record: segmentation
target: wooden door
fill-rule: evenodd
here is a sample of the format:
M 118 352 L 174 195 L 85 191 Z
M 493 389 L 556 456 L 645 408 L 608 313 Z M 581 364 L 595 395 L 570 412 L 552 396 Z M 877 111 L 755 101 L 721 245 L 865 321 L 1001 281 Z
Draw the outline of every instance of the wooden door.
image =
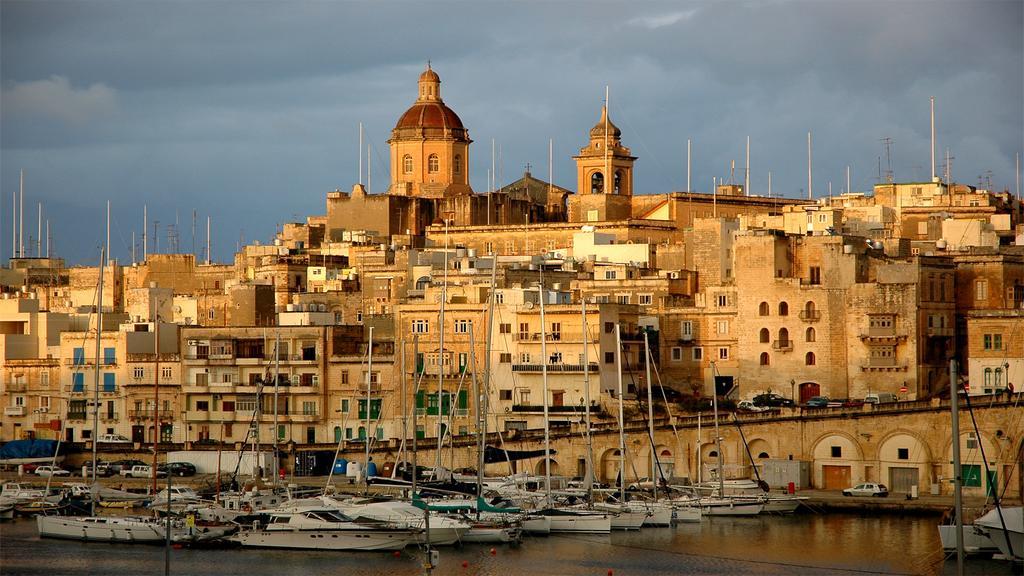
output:
M 827 465 L 823 465 L 822 469 L 823 483 L 823 488 L 827 490 L 842 490 L 851 486 L 851 466 Z

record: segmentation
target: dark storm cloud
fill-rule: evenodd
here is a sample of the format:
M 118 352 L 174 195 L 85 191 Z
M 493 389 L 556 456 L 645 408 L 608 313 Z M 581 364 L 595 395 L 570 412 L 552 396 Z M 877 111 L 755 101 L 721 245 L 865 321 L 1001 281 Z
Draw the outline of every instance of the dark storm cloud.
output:
M 1021 150 L 1024 52 L 1021 2 L 543 2 L 19 2 L 0 2 L 2 85 L 0 148 L 0 249 L 10 254 L 10 194 L 17 189 L 18 168 L 26 168 L 26 193 L 34 227 L 34 203 L 44 201 L 61 253 L 74 261 L 91 258 L 101 236 L 104 200 L 114 201 L 114 254 L 127 260 L 132 229 L 140 229 L 143 202 L 162 228 L 178 220 L 181 249 L 191 249 L 191 214 L 213 215 L 215 256 L 224 260 L 241 240 L 269 239 L 280 222 L 322 212 L 326 190 L 350 187 L 357 177 L 357 124 L 363 121 L 373 150 L 372 189 L 382 192 L 388 180 L 386 139 L 396 119 L 415 97 L 415 79 L 428 58 L 441 75 L 444 99 L 459 113 L 475 141 L 471 158 L 473 188 L 484 191 L 493 137 L 501 148 L 500 177 L 507 184 L 531 162 L 535 175 L 546 177 L 548 138 L 554 139 L 556 183 L 575 189 L 574 155 L 598 117 L 605 86 L 610 84 L 612 115 L 638 159 L 636 190 L 651 193 L 684 188 L 686 138 L 694 140 L 692 187 L 708 191 L 713 176 L 728 178 L 731 160 L 741 181 L 745 138 L 752 139 L 751 191 L 764 194 L 770 169 L 775 193 L 798 195 L 806 186 L 806 132 L 814 131 L 814 194 L 843 188 L 845 166 L 852 166 L 854 190 L 868 190 L 876 177 L 882 137 L 891 137 L 897 179 L 929 177 L 928 97 L 937 97 L 939 151 L 952 150 L 954 179 L 971 183 L 991 169 L 994 187 L 1014 187 L 1014 154 Z

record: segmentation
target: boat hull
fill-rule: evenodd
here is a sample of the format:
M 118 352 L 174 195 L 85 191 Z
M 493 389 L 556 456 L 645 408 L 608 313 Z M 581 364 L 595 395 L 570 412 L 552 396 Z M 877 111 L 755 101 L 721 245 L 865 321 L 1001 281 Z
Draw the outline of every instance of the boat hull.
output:
M 754 516 L 760 514 L 764 508 L 763 502 L 701 502 L 701 508 L 702 514 L 706 516 Z
M 550 533 L 610 533 L 612 529 L 612 524 L 611 515 L 599 514 L 562 514 L 548 516 L 550 523 Z
M 800 506 L 803 500 L 806 500 L 806 497 L 769 497 L 768 501 L 764 504 L 763 513 L 788 514 L 794 513 Z
M 71 539 L 86 541 L 160 544 L 166 540 L 166 531 L 164 527 L 155 523 L 142 520 L 116 519 L 97 517 L 76 518 L 53 516 L 37 516 L 36 520 L 40 537 Z
M 412 532 L 398 531 L 316 530 L 281 530 L 277 531 L 255 530 L 241 532 L 231 537 L 231 541 L 237 542 L 244 547 L 349 551 L 383 551 L 400 550 L 416 542 Z
M 992 554 L 999 551 L 998 546 L 991 540 L 986 532 L 982 530 L 976 530 L 972 525 L 965 525 L 963 528 L 963 544 L 965 553 L 972 554 Z M 939 525 L 938 529 L 942 546 L 945 552 L 956 552 L 956 525 Z

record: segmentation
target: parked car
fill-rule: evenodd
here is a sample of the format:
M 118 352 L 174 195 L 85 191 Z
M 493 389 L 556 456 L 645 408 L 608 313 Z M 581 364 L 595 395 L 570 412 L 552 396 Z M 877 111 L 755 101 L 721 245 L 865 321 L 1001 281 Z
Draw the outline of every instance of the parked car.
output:
M 827 396 L 813 396 L 805 403 L 805 407 L 810 408 L 821 408 L 828 407 L 830 400 Z
M 111 469 L 109 464 L 101 460 L 97 463 L 96 475 L 99 477 L 108 477 L 116 473 Z M 89 476 L 92 474 L 92 462 L 91 461 L 84 463 L 84 470 L 86 475 Z
M 750 400 L 741 400 L 737 405 L 737 410 L 745 412 L 762 412 L 770 410 L 770 408 L 765 406 L 759 406 L 755 404 Z
M 45 465 L 43 466 L 38 466 L 34 471 L 36 475 L 44 477 L 70 476 L 70 472 L 57 466 Z
M 98 437 L 97 443 L 118 444 L 132 444 L 131 440 L 126 437 L 122 435 L 116 434 L 103 434 Z
M 866 395 L 864 402 L 872 404 L 893 403 L 899 401 L 895 394 L 891 393 L 879 392 L 881 393 L 873 393 Z
M 153 471 L 151 466 L 142 464 L 144 465 L 136 465 L 120 471 L 120 475 L 124 477 L 141 478 L 151 478 L 153 475 Z M 156 477 L 163 477 L 167 475 L 167 473 L 158 469 L 156 473 Z
M 845 489 L 842 492 L 844 496 L 863 496 L 886 497 L 888 496 L 889 492 L 887 488 L 884 484 L 872 483 L 862 483 L 851 488 Z
M 772 393 L 765 393 L 754 397 L 752 401 L 753 404 L 760 407 L 790 407 L 794 406 L 794 402 L 790 399 L 784 397 L 778 394 Z
M 127 460 L 121 460 L 109 462 L 108 467 L 112 474 L 119 474 L 124 470 L 130 469 L 134 466 L 141 465 L 145 465 L 144 461 L 133 459 L 129 459 Z
M 168 472 L 174 476 L 178 476 L 182 477 L 189 476 L 193 476 L 196 474 L 196 470 L 195 466 L 187 462 L 173 462 L 169 463 L 158 465 L 158 471 Z
M 847 407 L 858 408 L 864 406 L 865 402 L 861 400 L 849 399 L 841 399 L 839 400 L 833 400 L 833 402 L 839 402 L 841 407 Z

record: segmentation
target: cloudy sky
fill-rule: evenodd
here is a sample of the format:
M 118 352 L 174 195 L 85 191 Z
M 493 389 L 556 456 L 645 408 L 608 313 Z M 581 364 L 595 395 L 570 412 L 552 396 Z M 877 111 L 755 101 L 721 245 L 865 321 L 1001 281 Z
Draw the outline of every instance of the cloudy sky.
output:
M 25 169 L 25 240 L 36 236 L 37 202 L 43 202 L 56 252 L 73 263 L 95 262 L 103 239 L 105 200 L 113 201 L 112 251 L 122 261 L 130 260 L 132 231 L 141 236 L 143 204 L 159 225 L 160 249 L 168 248 L 167 225 L 178 221 L 180 249 L 193 250 L 192 211 L 199 217 L 195 246 L 202 246 L 207 215 L 212 217 L 215 260 L 228 260 L 240 241 L 270 240 L 280 223 L 323 213 L 326 192 L 350 187 L 358 178 L 358 123 L 363 121 L 372 151 L 372 192 L 386 189 L 389 131 L 416 96 L 416 80 L 428 58 L 442 78 L 442 97 L 461 117 L 472 137 L 471 182 L 477 191 L 486 191 L 492 138 L 501 146 L 501 180 L 507 184 L 532 163 L 534 175 L 546 178 L 548 139 L 554 139 L 554 183 L 576 189 L 572 158 L 597 120 L 606 85 L 610 86 L 612 116 L 638 159 L 635 182 L 638 193 L 659 193 L 686 188 L 686 140 L 693 140 L 692 188 L 708 192 L 714 176 L 728 178 L 731 161 L 741 182 L 746 138 L 751 137 L 751 192 L 765 194 L 770 170 L 775 195 L 806 195 L 806 134 L 813 131 L 814 195 L 843 191 L 846 165 L 851 166 L 853 190 L 870 190 L 886 160 L 882 138 L 892 138 L 891 161 L 897 181 L 929 178 L 929 97 L 935 96 L 939 155 L 950 149 L 953 179 L 972 184 L 990 177 L 993 188 L 1015 190 L 1015 157 L 1024 147 L 1024 2 L 863 1 L 545 2 L 474 2 L 34 1 L 3 0 L 0 4 L 0 122 L 0 254 L 11 254 L 11 198 Z

